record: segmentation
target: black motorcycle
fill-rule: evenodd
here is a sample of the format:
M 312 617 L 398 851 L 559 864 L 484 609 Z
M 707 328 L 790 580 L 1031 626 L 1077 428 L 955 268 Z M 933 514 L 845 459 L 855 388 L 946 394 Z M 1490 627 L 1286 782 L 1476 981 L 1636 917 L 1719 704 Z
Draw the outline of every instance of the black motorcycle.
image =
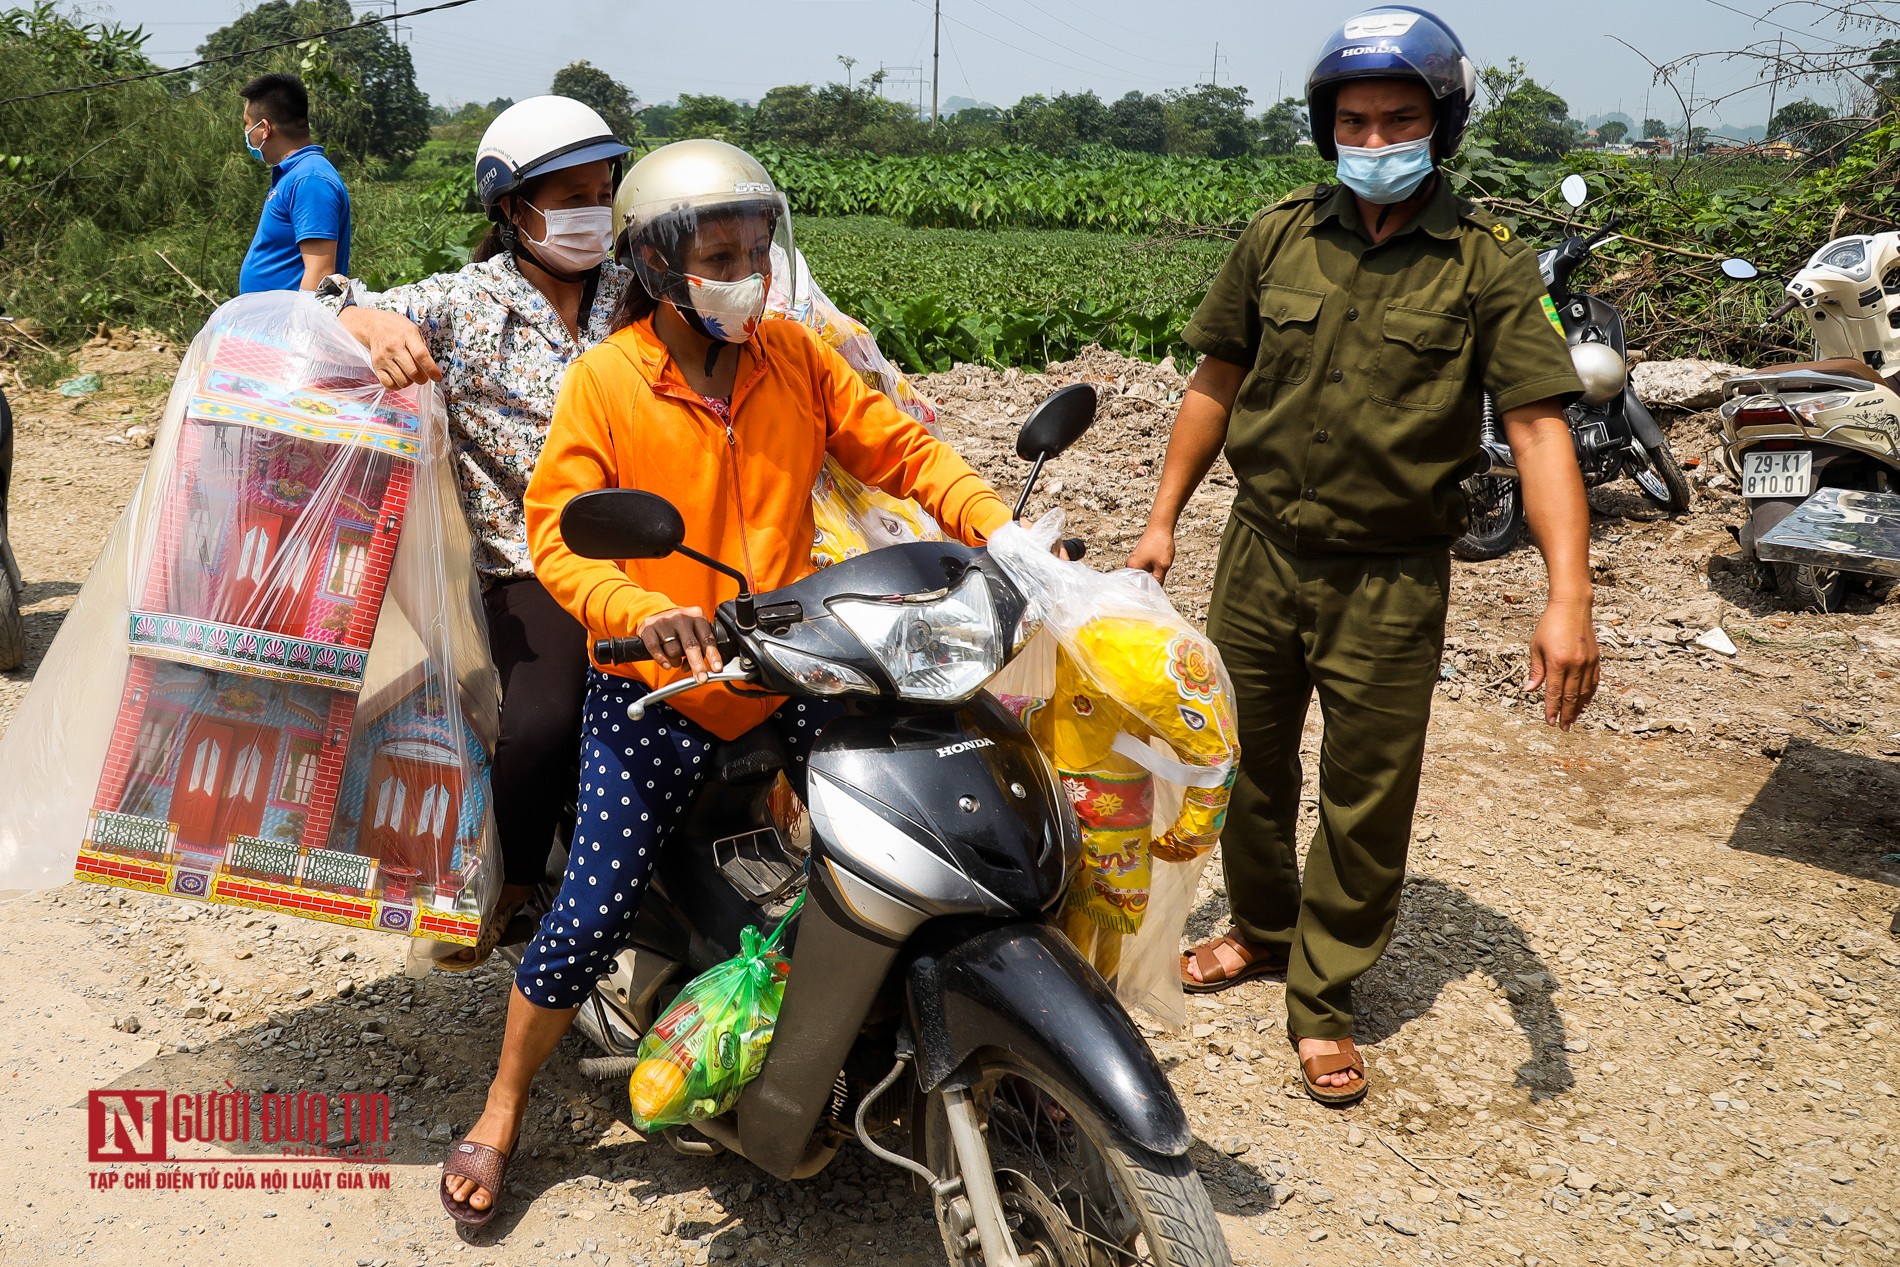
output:
M 0 391 L 0 672 L 17 670 L 24 664 L 27 650 L 21 606 L 23 598 L 23 580 L 10 544 L 8 529 L 8 500 L 14 453 L 14 430 L 12 413 L 2 388 Z M 0 322 L 11 321 L 0 306 Z
M 1034 633 L 1022 594 L 986 551 L 951 543 L 915 543 L 876 549 L 768 594 L 747 594 L 741 572 L 687 548 L 680 513 L 662 497 L 625 489 L 576 496 L 560 520 L 567 546 L 587 558 L 624 559 L 683 554 L 740 581 L 740 594 L 714 620 L 725 667 L 713 680 L 850 706 L 818 736 L 805 773 L 808 831 L 780 832 L 766 807 L 787 758 L 769 727 L 722 746 L 684 830 L 662 855 L 630 940 L 576 1017 L 582 1034 L 610 1054 L 580 1062 L 589 1077 L 627 1078 L 639 1039 L 688 979 L 737 953 L 744 926 L 768 927 L 806 894 L 791 928 L 790 972 L 767 1061 L 729 1114 L 666 1133 L 682 1153 L 735 1152 L 782 1180 L 815 1176 L 848 1138 L 910 1174 L 933 1201 L 948 1261 L 956 1267 L 1154 1264 L 1225 1267 L 1231 1260 L 1206 1192 L 1187 1155 L 1191 1129 L 1164 1072 L 1108 986 L 1051 923 L 1080 852 L 1079 827 L 1052 770 L 1013 715 L 983 689 Z M 1047 398 L 1022 428 L 1017 453 L 1038 464 L 1068 448 L 1093 421 L 1095 391 L 1079 384 Z M 602 663 L 647 659 L 645 645 L 634 637 L 595 644 Z M 696 685 L 689 678 L 648 693 L 630 709 L 635 715 Z
M 1540 269 L 1586 391 L 1564 410 L 1586 487 L 1596 487 L 1628 474 L 1647 500 L 1673 514 L 1689 509 L 1691 488 L 1653 416 L 1638 398 L 1628 372 L 1626 336 L 1621 312 L 1597 295 L 1571 289 L 1572 276 L 1596 249 L 1610 241 L 1618 218 L 1590 236 L 1573 235 L 1539 255 Z M 1486 393 L 1482 426 L 1482 469 L 1464 482 L 1471 517 L 1470 528 L 1451 548 L 1458 558 L 1475 561 L 1499 557 L 1516 545 L 1525 522 L 1521 486 L 1500 417 Z M 1574 174 L 1564 180 L 1564 198 L 1574 209 L 1587 199 L 1587 182 Z

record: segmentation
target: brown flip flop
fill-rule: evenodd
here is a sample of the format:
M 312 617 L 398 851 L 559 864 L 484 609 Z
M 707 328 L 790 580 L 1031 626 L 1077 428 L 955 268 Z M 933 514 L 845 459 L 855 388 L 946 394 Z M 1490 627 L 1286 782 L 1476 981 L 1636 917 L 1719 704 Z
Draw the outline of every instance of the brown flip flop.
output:
M 442 1177 L 439 1183 L 439 1195 L 444 1208 L 457 1223 L 467 1227 L 481 1227 L 490 1221 L 498 1210 L 512 1154 L 519 1142 L 519 1130 L 507 1153 L 488 1145 L 464 1139 L 453 1146 L 444 1164 Z M 485 1209 L 477 1209 L 467 1202 L 454 1198 L 446 1186 L 450 1176 L 469 1179 L 491 1195 L 491 1204 Z
M 1351 1038 L 1340 1040 L 1347 1049 L 1339 1053 L 1300 1058 L 1298 1054 L 1298 1039 L 1288 1035 L 1299 1063 L 1306 1092 L 1315 1101 L 1328 1107 L 1343 1108 L 1362 1101 L 1370 1089 L 1363 1058 Z M 1344 1088 L 1320 1085 L 1317 1080 L 1322 1077 L 1350 1070 L 1358 1076 Z
M 1231 930 L 1182 954 L 1181 979 L 1185 992 L 1199 994 L 1219 992 L 1256 977 L 1284 974 L 1287 968 L 1287 957 L 1271 948 L 1253 946 Z M 1199 980 L 1188 975 L 1190 961 L 1200 970 Z M 1221 956 L 1224 949 L 1228 957 Z

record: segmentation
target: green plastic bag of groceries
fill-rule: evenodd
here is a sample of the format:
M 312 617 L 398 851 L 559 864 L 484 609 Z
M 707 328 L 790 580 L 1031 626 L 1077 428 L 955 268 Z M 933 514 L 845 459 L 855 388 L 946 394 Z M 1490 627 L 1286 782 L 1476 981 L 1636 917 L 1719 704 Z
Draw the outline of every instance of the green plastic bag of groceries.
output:
M 762 1070 L 781 1004 L 789 963 L 776 949 L 785 928 L 802 904 L 803 894 L 768 938 L 751 926 L 741 932 L 741 954 L 702 973 L 685 986 L 670 1009 L 642 1039 L 629 1087 L 633 1123 L 644 1132 L 719 1116 L 732 1106 L 745 1086 Z

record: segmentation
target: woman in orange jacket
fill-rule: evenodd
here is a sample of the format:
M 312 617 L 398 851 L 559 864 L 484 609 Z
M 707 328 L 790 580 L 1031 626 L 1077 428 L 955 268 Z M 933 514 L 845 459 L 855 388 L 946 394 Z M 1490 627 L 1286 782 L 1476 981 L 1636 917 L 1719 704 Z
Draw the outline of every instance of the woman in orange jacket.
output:
M 632 927 L 651 865 L 688 810 L 714 744 L 768 724 L 781 731 L 796 771 L 827 714 L 820 705 L 706 686 L 631 722 L 626 706 L 645 692 L 690 673 L 702 680 L 722 667 L 707 614 L 736 593 L 736 583 L 682 556 L 615 563 L 581 558 L 565 548 L 558 515 L 573 495 L 600 488 L 639 488 L 668 497 L 686 519 L 686 544 L 744 570 L 755 593 L 786 585 L 809 572 L 814 529 L 811 490 L 827 452 L 867 484 L 920 501 L 955 538 L 977 545 L 1010 517 L 1007 507 L 955 452 L 875 390 L 797 321 L 762 321 L 776 235 L 789 248 L 789 211 L 761 165 L 732 145 L 702 140 L 663 146 L 632 167 L 615 199 L 621 253 L 642 281 L 625 292 L 614 333 L 570 365 L 524 505 L 535 574 L 593 638 L 640 636 L 653 656 L 651 664 L 592 668 L 584 713 L 578 819 L 563 884 L 516 972 L 500 1063 L 481 1118 L 450 1154 L 440 1190 L 445 1208 L 465 1224 L 491 1218 L 523 1117 L 530 1083 Z

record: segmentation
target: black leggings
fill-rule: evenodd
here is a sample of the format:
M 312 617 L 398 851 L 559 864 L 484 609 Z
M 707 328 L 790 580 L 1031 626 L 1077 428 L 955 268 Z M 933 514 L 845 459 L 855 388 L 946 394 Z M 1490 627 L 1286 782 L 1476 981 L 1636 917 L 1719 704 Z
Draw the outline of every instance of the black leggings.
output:
M 491 773 L 497 831 L 503 855 L 504 881 L 514 886 L 539 884 L 562 812 L 576 789 L 582 715 L 589 666 L 586 629 L 556 602 L 535 577 L 497 583 L 484 596 L 491 652 L 499 672 L 502 691 L 500 730 Z

